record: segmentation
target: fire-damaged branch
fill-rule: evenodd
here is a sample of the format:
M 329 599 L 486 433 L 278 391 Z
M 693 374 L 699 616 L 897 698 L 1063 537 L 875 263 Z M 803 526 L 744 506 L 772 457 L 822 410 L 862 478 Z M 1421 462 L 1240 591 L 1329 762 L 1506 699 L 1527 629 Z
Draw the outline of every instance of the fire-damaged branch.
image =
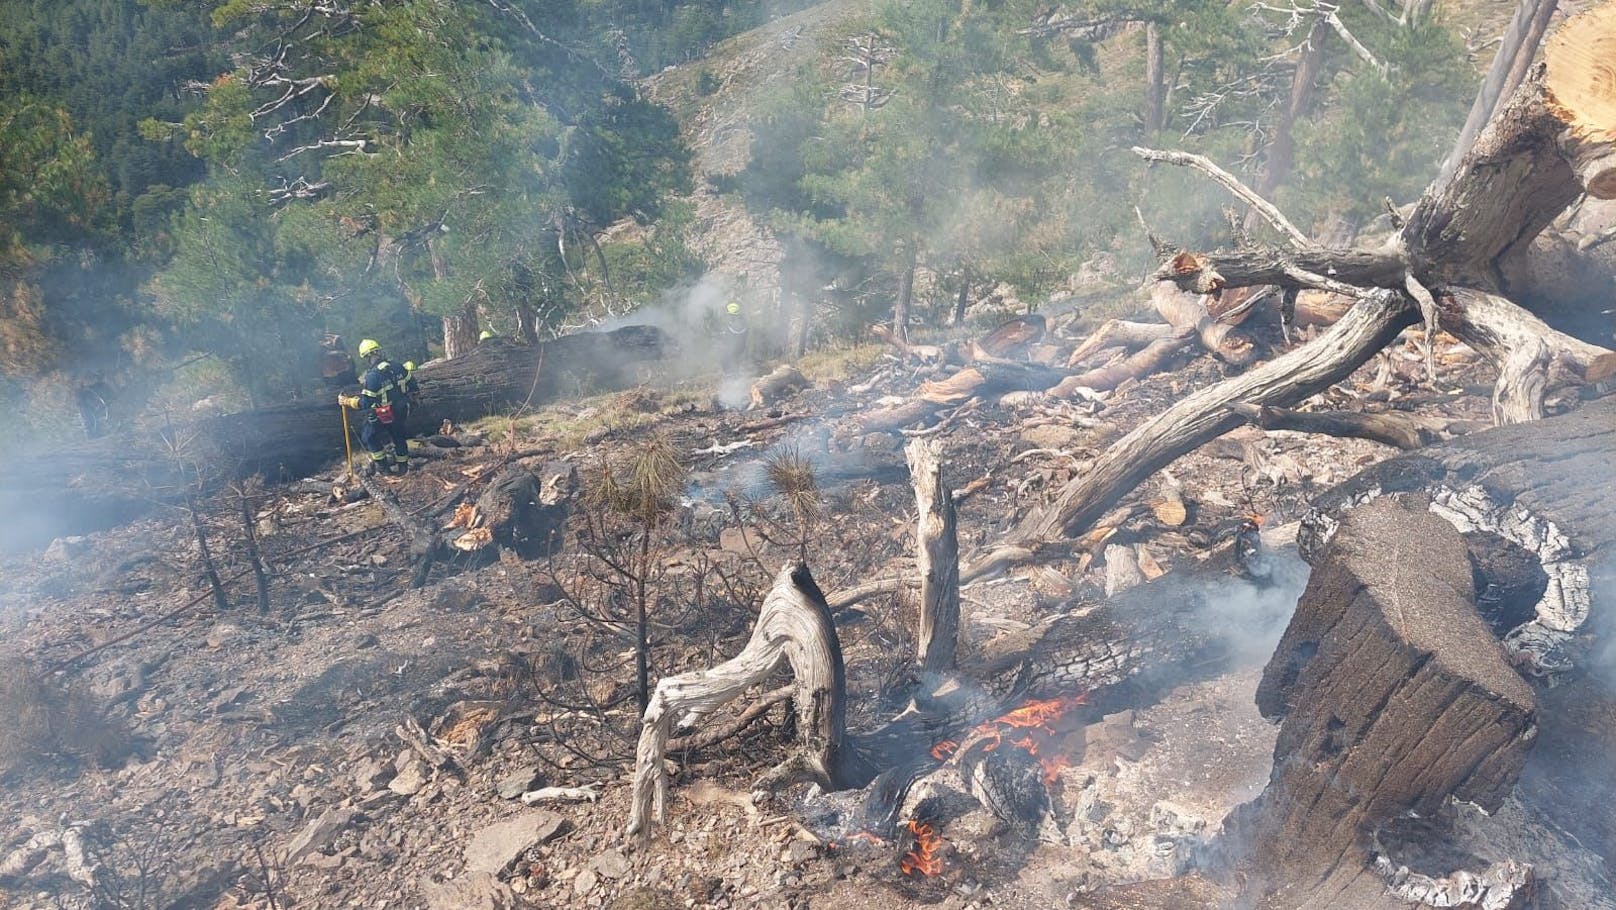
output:
M 419 521 L 405 509 L 394 494 L 385 485 L 374 478 L 361 475 L 359 480 L 373 500 L 381 506 L 388 517 L 406 536 L 413 564 L 411 587 L 419 588 L 425 585 L 433 562 L 442 551 L 442 538 L 428 525 Z
M 1292 223 L 1279 209 L 1245 185 L 1237 178 L 1204 156 L 1183 152 L 1158 150 L 1141 147 L 1132 147 L 1133 153 L 1148 161 L 1191 167 L 1206 174 L 1254 209 L 1271 225 L 1297 247 L 1306 248 L 1318 246 L 1312 240 Z
M 1189 395 L 1164 412 L 1147 421 L 1112 446 L 1087 471 L 1065 486 L 1054 501 L 1031 512 L 1011 535 L 1009 546 L 1035 549 L 1045 543 L 1081 533 L 1095 519 L 1146 478 L 1184 454 L 1239 426 L 1245 419 L 1228 409 L 1232 403 L 1287 405 L 1298 402 L 1343 379 L 1397 335 L 1418 314 L 1403 296 L 1384 291 L 1353 307 L 1344 318 L 1313 343 L 1290 352 L 1234 378 Z
M 1607 1 L 1570 19 L 1551 42 L 1545 63 L 1526 79 L 1462 161 L 1453 178 L 1429 188 L 1396 236 L 1375 248 L 1331 249 L 1310 245 L 1290 250 L 1267 248 L 1175 255 L 1154 274 L 1194 293 L 1216 295 L 1228 288 L 1275 284 L 1284 288 L 1321 287 L 1359 299 L 1346 316 L 1314 343 L 1184 399 L 1132 431 L 1019 524 L 1001 552 L 1021 554 L 1084 531 L 1104 510 L 1153 472 L 1242 422 L 1230 404 L 1290 405 L 1346 377 L 1417 317 L 1423 317 L 1428 335 L 1439 326 L 1491 350 L 1501 372 L 1494 408 L 1499 422 L 1536 418 L 1556 362 L 1582 382 L 1609 374 L 1608 350 L 1572 342 L 1509 302 L 1479 289 L 1496 286 L 1500 260 L 1522 250 L 1580 194 L 1616 195 L 1616 158 L 1609 112 L 1616 103 L 1616 81 L 1610 80 L 1609 48 L 1616 39 L 1616 4 Z
M 932 439 L 916 439 L 909 443 L 906 450 L 918 510 L 917 561 L 921 577 L 921 602 L 916 661 L 922 671 L 939 672 L 952 669 L 955 659 L 960 618 L 959 559 L 955 508 L 951 492 L 942 479 L 942 455 L 940 443 Z
M 1237 401 L 1227 407 L 1247 421 L 1266 430 L 1287 430 L 1341 437 L 1362 438 L 1405 450 L 1414 449 L 1440 441 L 1440 435 L 1431 427 L 1414 417 L 1398 413 L 1369 414 L 1345 411 L 1308 412 L 1276 407 L 1259 406 Z
M 665 822 L 668 776 L 663 763 L 674 727 L 691 727 L 766 679 L 783 663 L 790 666 L 794 678 L 800 750 L 770 773 L 770 777 L 805 775 L 832 789 L 841 781 L 845 727 L 845 677 L 839 641 L 824 597 L 805 564 L 791 564 L 781 570 L 766 597 L 748 644 L 734 657 L 711 668 L 667 677 L 658 682 L 644 713 L 638 746 L 630 816 L 626 830 L 628 836 L 649 837 L 653 820 Z

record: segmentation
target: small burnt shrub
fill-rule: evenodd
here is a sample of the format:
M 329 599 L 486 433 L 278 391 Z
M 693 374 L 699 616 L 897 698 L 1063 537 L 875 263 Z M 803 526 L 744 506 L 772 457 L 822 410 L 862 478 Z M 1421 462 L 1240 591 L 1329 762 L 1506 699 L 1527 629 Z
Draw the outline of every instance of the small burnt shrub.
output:
M 108 767 L 121 761 L 130 751 L 130 737 L 122 728 L 105 717 L 85 692 L 60 685 L 24 658 L 14 655 L 0 655 L 0 775 L 13 774 L 27 767 L 61 759 L 70 759 Z

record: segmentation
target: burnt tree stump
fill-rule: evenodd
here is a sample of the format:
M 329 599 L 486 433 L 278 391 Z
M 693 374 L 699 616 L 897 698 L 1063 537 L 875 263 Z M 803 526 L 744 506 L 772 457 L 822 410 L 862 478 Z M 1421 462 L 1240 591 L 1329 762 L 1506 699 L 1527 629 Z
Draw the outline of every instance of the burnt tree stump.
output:
M 510 466 L 496 476 L 474 505 L 481 527 L 490 530 L 485 543 L 468 549 L 484 550 L 492 546 L 512 552 L 525 560 L 551 554 L 559 550 L 570 510 L 572 493 L 576 488 L 576 468 L 567 462 L 547 462 L 536 472 L 522 465 Z
M 1568 415 L 1473 434 L 1374 465 L 1316 500 L 1297 538 L 1303 556 L 1322 568 L 1339 528 L 1367 505 L 1392 494 L 1412 499 L 1463 532 L 1479 611 L 1494 626 L 1511 666 L 1534 682 L 1539 710 L 1537 740 L 1515 796 L 1609 864 L 1616 860 L 1616 816 L 1603 808 L 1616 802 L 1616 769 L 1601 757 L 1616 753 L 1616 677 L 1610 642 L 1616 630 L 1611 591 L 1616 590 L 1616 498 L 1610 495 L 1616 450 L 1616 398 L 1592 401 Z
M 1282 718 L 1270 783 L 1260 799 L 1242 809 L 1235 824 L 1247 826 L 1251 840 L 1248 887 L 1266 908 L 1406 906 L 1377 867 L 1379 830 L 1409 812 L 1434 816 L 1452 797 L 1495 811 L 1510 792 L 1529 757 L 1536 732 L 1536 701 L 1532 689 L 1506 662 L 1503 651 L 1475 609 L 1470 560 L 1460 532 L 1436 515 L 1388 499 L 1353 511 L 1344 519 L 1318 564 L 1256 693 L 1263 714 Z

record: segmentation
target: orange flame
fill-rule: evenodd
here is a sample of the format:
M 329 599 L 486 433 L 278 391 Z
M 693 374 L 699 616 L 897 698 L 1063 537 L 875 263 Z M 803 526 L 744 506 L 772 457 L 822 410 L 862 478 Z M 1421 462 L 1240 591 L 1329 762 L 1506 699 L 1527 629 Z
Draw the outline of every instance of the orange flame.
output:
M 1063 769 L 1069 766 L 1069 758 L 1057 750 L 1049 748 L 1052 741 L 1063 732 L 1055 724 L 1075 707 L 1086 704 L 1087 692 L 1042 700 L 1034 700 L 980 725 L 973 730 L 973 735 L 983 737 L 982 751 L 992 751 L 1005 743 L 1020 748 L 1038 760 L 1043 768 L 1046 785 L 1053 785 Z M 938 753 L 934 746 L 933 755 Z
M 942 872 L 943 866 L 941 850 L 945 843 L 944 839 L 927 823 L 911 820 L 907 824 L 907 829 L 914 835 L 915 847 L 900 858 L 899 867 L 903 874 L 912 876 L 917 874 L 924 877 L 936 876 Z
M 945 739 L 936 743 L 930 750 L 930 754 L 936 761 L 946 761 L 959 748 L 959 743 L 950 739 Z

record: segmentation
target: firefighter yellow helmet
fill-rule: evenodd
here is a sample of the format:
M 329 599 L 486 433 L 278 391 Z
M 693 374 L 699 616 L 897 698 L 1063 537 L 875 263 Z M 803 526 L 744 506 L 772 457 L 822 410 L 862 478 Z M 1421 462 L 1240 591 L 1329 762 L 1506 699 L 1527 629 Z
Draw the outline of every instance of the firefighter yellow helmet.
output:
M 367 357 L 380 351 L 380 345 L 376 340 L 366 338 L 362 340 L 358 347 L 358 352 L 361 357 Z
M 741 312 L 741 306 L 736 302 L 730 302 L 727 307 L 727 312 L 733 316 L 738 316 Z
M 492 331 L 484 330 L 478 336 L 478 341 L 485 341 L 494 337 Z
M 404 361 L 403 367 L 407 373 L 413 372 L 416 368 L 416 364 L 412 361 Z

